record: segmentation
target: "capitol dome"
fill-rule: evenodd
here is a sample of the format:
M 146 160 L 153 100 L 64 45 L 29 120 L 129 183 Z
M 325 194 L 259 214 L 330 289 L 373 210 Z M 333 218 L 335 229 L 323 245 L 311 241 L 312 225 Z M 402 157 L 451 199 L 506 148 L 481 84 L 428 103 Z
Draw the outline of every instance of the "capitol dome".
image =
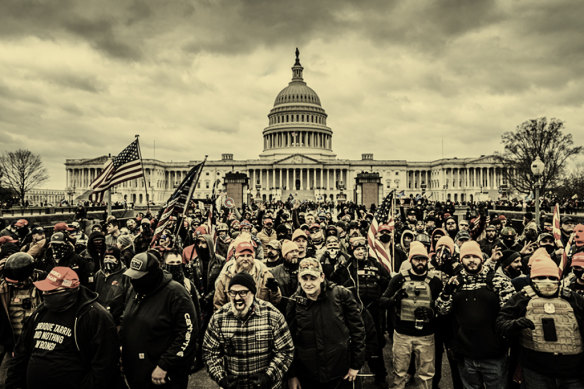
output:
M 327 115 L 321 104 L 320 98 L 312 88 L 308 87 L 303 78 L 303 68 L 300 62 L 298 49 L 296 49 L 296 60 L 292 70 L 292 79 L 288 86 L 281 90 L 275 99 L 273 107 L 268 115 L 269 125 L 263 130 L 264 144 L 264 149 L 259 157 L 266 158 L 279 158 L 286 155 L 297 154 L 311 155 L 315 157 L 335 157 L 332 151 L 332 131 L 326 124 Z

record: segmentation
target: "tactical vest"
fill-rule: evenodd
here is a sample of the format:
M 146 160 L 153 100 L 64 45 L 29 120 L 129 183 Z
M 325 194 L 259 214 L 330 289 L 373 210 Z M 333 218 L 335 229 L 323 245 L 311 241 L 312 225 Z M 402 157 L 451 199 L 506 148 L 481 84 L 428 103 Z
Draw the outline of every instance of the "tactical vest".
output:
M 408 296 L 401 300 L 401 308 L 399 314 L 400 320 L 405 321 L 414 322 L 418 321 L 414 314 L 415 309 L 419 307 L 424 307 L 431 308 L 432 298 L 430 284 L 431 277 L 427 276 L 422 280 L 413 280 L 410 276 L 409 271 L 405 270 L 401 273 L 404 277 L 404 282 L 402 287 L 406 292 Z M 429 322 L 429 319 L 422 322 Z
M 15 337 L 19 337 L 21 335 L 25 321 L 33 314 L 39 303 L 38 292 L 35 287 L 22 289 L 18 288 L 12 288 L 11 298 L 8 310 L 13 331 Z
M 575 317 L 573 309 L 568 301 L 560 297 L 550 298 L 544 298 L 537 295 L 531 286 L 527 286 L 522 289 L 530 298 L 526 309 L 526 313 L 525 317 L 531 320 L 535 326 L 535 330 L 527 329 L 522 330 L 520 343 L 524 347 L 536 351 L 556 354 L 571 355 L 582 353 L 584 350 L 578 324 Z M 546 326 L 548 333 L 546 337 L 544 326 Z

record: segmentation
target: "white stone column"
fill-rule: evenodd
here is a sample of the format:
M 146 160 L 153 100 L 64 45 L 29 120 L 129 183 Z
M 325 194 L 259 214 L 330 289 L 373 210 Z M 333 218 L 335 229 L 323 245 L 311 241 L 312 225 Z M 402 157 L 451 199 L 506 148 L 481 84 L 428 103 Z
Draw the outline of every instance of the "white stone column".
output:
M 296 180 L 297 182 L 296 168 L 293 168 L 293 179 L 292 186 L 293 190 L 296 190 Z

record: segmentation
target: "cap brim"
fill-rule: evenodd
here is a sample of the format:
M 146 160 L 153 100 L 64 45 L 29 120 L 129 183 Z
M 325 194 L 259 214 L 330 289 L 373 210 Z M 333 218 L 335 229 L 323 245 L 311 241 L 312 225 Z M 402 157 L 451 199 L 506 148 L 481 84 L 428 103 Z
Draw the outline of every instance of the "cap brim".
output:
M 37 281 L 33 283 L 37 289 L 41 290 L 42 291 L 51 291 L 56 289 L 60 287 L 53 284 L 48 280 L 44 279 L 46 280 Z
M 148 272 L 143 272 L 132 269 L 127 269 L 123 274 L 133 279 L 139 279 L 145 276 Z
M 322 273 L 316 270 L 308 269 L 306 269 L 299 272 L 299 277 L 301 277 L 308 274 L 318 278 Z

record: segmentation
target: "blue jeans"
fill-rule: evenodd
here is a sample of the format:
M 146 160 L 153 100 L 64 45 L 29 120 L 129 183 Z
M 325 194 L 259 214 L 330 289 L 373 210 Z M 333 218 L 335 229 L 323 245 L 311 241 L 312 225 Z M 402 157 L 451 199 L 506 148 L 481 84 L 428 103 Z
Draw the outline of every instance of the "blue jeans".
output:
M 502 389 L 506 387 L 507 367 L 507 356 L 493 359 L 477 359 L 463 358 L 459 363 L 459 370 L 464 389 Z
M 558 378 L 551 376 L 546 376 L 529 369 L 523 368 L 524 385 L 525 389 L 584 389 L 584 379 L 580 378 Z

